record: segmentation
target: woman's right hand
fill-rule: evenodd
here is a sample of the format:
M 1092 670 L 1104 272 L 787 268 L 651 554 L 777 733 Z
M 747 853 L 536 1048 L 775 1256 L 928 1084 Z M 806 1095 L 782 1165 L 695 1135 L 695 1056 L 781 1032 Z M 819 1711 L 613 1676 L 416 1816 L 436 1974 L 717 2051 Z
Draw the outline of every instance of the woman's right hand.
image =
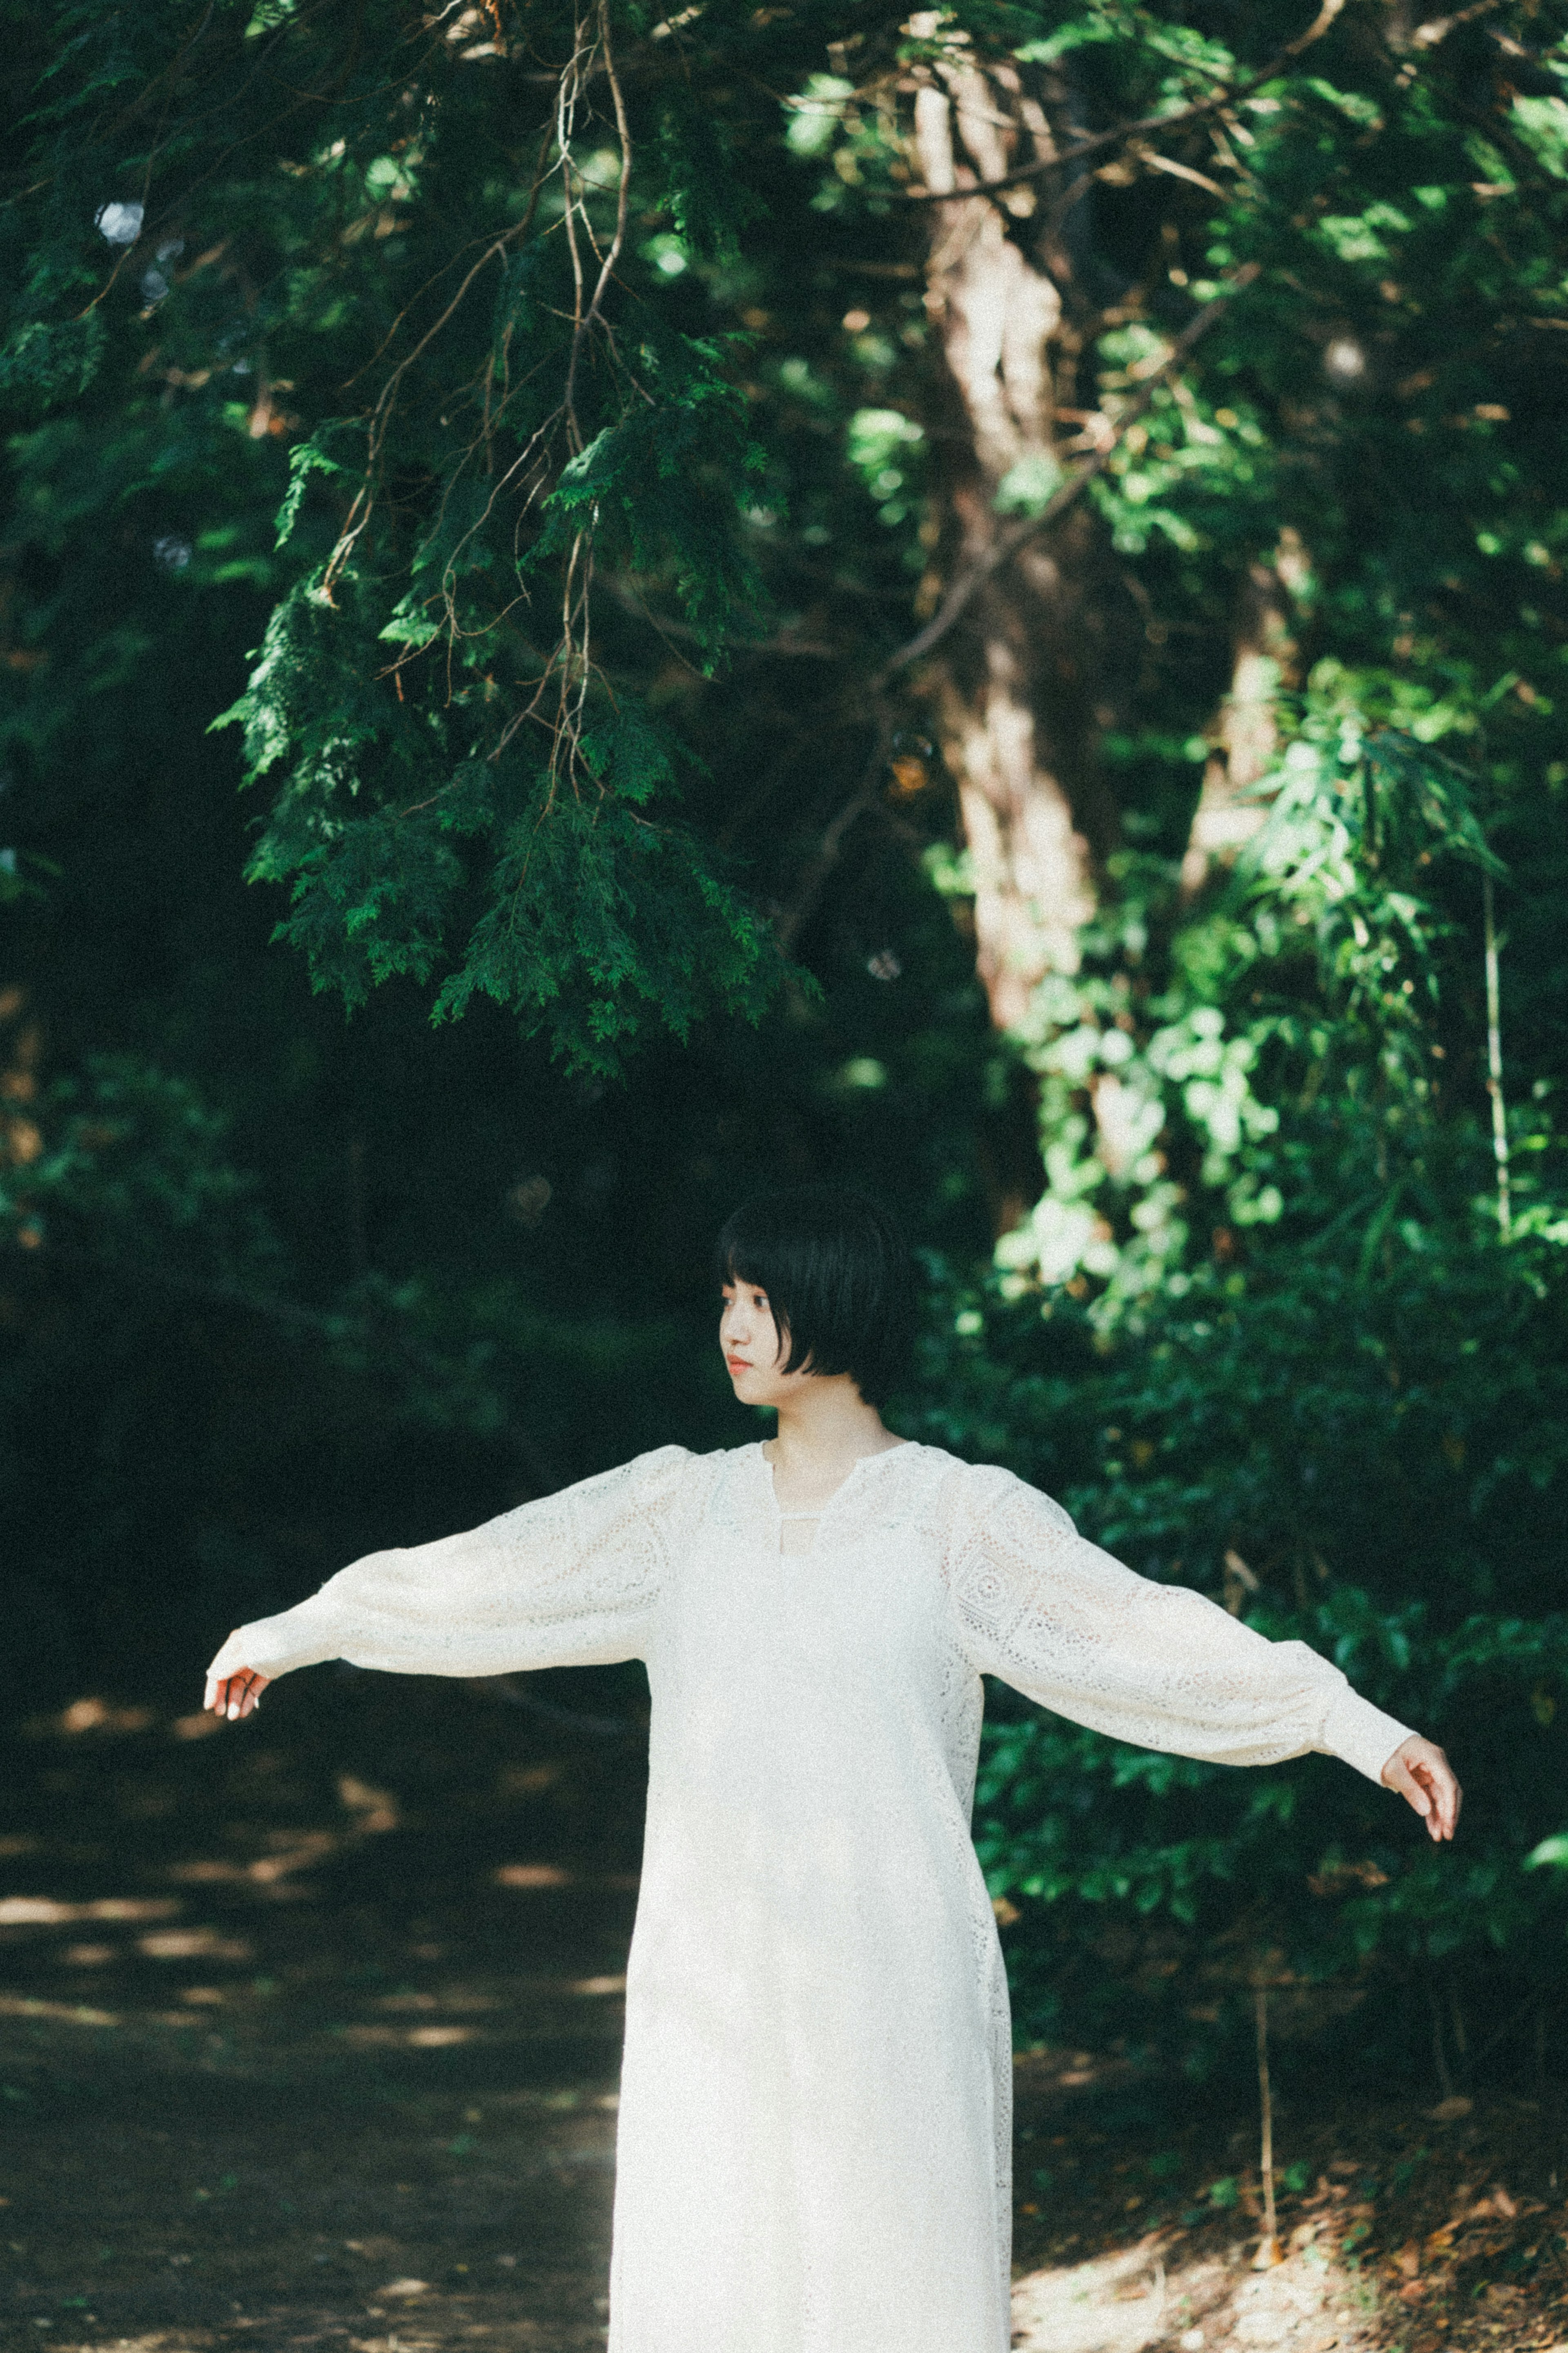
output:
M 260 1695 L 271 1678 L 251 1668 L 240 1666 L 223 1673 L 216 1672 L 225 1651 L 221 1649 L 207 1677 L 204 1708 L 230 1720 L 242 1719 L 258 1706 Z
M 1443 1749 L 1418 1735 L 1411 1735 L 1387 1760 L 1381 1774 L 1384 1785 L 1402 1795 L 1425 1820 L 1430 1837 L 1436 1841 L 1453 1840 L 1464 1794 Z

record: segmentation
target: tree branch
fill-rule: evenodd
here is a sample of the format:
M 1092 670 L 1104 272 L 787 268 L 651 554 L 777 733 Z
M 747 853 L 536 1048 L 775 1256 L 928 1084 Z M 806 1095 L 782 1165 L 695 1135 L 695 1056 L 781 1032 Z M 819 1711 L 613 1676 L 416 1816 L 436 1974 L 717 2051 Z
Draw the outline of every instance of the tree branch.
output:
M 838 809 L 824 831 L 816 851 L 799 881 L 793 901 L 775 919 L 774 928 L 781 952 L 787 955 L 798 931 L 815 908 L 828 878 L 838 860 L 846 837 L 858 818 L 878 806 L 882 777 L 893 740 L 892 719 L 886 707 L 877 703 L 877 739 L 857 789 Z M 875 698 L 879 682 L 873 681 L 870 691 Z
M 1054 156 L 1041 159 L 994 179 L 945 191 L 920 188 L 897 191 L 897 201 L 912 204 L 957 202 L 997 194 L 1059 171 L 1090 154 L 1152 132 L 1163 132 L 1203 119 L 1233 105 L 1277 76 L 1287 63 L 1325 35 L 1342 10 L 1346 0 L 1323 0 L 1318 15 L 1305 32 L 1279 51 L 1263 69 L 1248 79 L 1173 113 L 1147 117 L 1099 132 Z
M 1114 437 L 1058 489 L 1038 514 L 1023 518 L 998 536 L 985 554 L 952 584 L 934 617 L 910 639 L 890 656 L 868 683 L 873 694 L 885 687 L 900 672 L 931 650 L 952 628 L 987 581 L 1039 533 L 1053 523 L 1072 505 L 1090 480 L 1104 470 L 1133 423 L 1146 412 L 1160 384 L 1171 375 L 1232 298 L 1259 275 L 1260 264 L 1248 262 L 1236 272 L 1222 290 L 1194 314 L 1117 422 Z

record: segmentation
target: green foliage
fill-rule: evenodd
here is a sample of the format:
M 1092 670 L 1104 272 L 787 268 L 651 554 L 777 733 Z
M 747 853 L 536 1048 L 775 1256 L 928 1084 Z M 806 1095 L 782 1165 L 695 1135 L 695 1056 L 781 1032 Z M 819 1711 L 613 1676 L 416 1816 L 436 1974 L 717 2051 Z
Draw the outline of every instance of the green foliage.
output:
M 537 782 L 531 805 L 506 831 L 496 871 L 496 905 L 479 921 L 464 970 L 443 987 L 437 1008 L 443 1014 L 459 1015 L 475 991 L 548 1016 L 553 1037 L 574 1068 L 614 1072 L 621 1042 L 637 1031 L 647 1006 L 682 1039 L 714 997 L 732 1009 L 744 1009 L 754 969 L 768 955 L 768 936 L 750 911 L 706 866 L 699 848 L 641 818 L 634 805 L 643 792 L 606 794 L 598 806 L 560 805 L 552 779 Z
M 1457 915 L 1464 871 L 1500 871 L 1478 817 L 1474 780 L 1409 733 L 1384 723 L 1380 703 L 1434 730 L 1458 716 L 1393 693 L 1327 659 L 1318 667 L 1276 771 L 1259 783 L 1260 829 L 1198 915 L 1170 928 L 1170 878 L 1132 868 L 1089 944 L 1094 960 L 1081 977 L 1050 979 L 1038 994 L 1027 1056 L 1041 1076 L 1049 1187 L 1028 1220 L 1004 1241 L 1004 1263 L 1058 1284 L 1086 1273 L 1104 1279 L 1103 1314 L 1112 1317 L 1161 1285 L 1184 1290 L 1194 1226 L 1249 1230 L 1293 1213 L 1331 1232 L 1359 1227 L 1363 1252 L 1374 1250 L 1389 1219 L 1434 1209 L 1432 1155 L 1445 1151 L 1434 1051 L 1446 994 L 1463 987 L 1473 946 Z M 1348 1117 L 1373 1142 L 1363 1204 L 1325 1202 L 1314 1166 L 1335 1191 L 1351 1173 L 1322 1127 L 1342 1134 Z M 1164 987 L 1150 987 L 1152 955 L 1127 952 L 1128 933 L 1153 934 L 1164 920 Z M 1109 1079 L 1115 1112 L 1095 1122 L 1080 1105 Z
M 1024 1910 L 1013 1936 L 1020 2011 L 1040 2031 L 1092 2020 L 1210 2063 L 1217 2033 L 1243 2034 L 1249 1975 L 1260 1966 L 1297 1987 L 1435 1984 L 1498 1968 L 1548 1985 L 1565 1916 L 1556 1874 L 1522 1868 L 1552 1849 L 1568 1656 L 1556 1505 L 1564 1474 L 1562 1291 L 1495 1239 L 1485 1248 L 1399 1248 L 1364 1271 L 1330 1248 L 1310 1254 L 1277 1241 L 1239 1273 L 1204 1275 L 1108 1349 L 1084 1311 L 1059 1298 L 1042 1333 L 1034 1303 L 949 1299 L 948 1339 L 931 1338 L 921 1434 L 1005 1459 L 1067 1500 L 1089 1535 L 1149 1574 L 1205 1587 L 1276 1639 L 1306 1639 L 1388 1712 L 1447 1744 L 1470 1791 L 1459 1847 L 1440 1854 L 1384 1794 L 1320 1759 L 1258 1776 L 1129 1750 L 1065 1723 L 1005 1707 L 988 1729 L 977 1806 L 977 1840 L 992 1889 Z
M 577 59 L 535 88 L 523 60 L 481 71 L 448 26 L 384 1 L 344 49 L 341 28 L 310 15 L 222 10 L 195 49 L 178 9 L 114 12 L 89 26 L 64 9 L 32 117 L 35 175 L 8 225 L 31 257 L 0 364 L 0 392 L 22 414 L 97 399 L 148 496 L 190 507 L 216 434 L 240 428 L 276 479 L 279 444 L 297 433 L 265 581 L 277 600 L 250 682 L 228 715 L 244 723 L 248 772 L 275 796 L 252 873 L 294 890 L 285 934 L 350 1004 L 393 976 L 442 981 L 437 1012 L 456 1014 L 478 993 L 500 997 L 574 1067 L 607 1071 L 644 1019 L 682 1034 L 710 1008 L 758 1017 L 782 971 L 767 936 L 695 835 L 672 821 L 677 762 L 612 644 L 602 649 L 589 599 L 596 570 L 666 592 L 707 671 L 765 596 L 738 523 L 763 464 L 736 380 L 737 336 L 698 332 L 659 300 L 665 280 L 626 237 L 626 207 L 668 220 L 693 253 L 727 257 L 758 203 L 729 164 L 725 132 L 674 73 L 625 100 L 614 60 L 625 26 L 605 12 L 531 24 L 528 40 Z M 163 526 L 161 561 L 182 573 L 216 545 Z M 135 76 L 174 112 L 151 149 L 148 114 L 119 95 Z M 42 438 L 26 454 L 41 493 L 63 451 Z M 503 128 L 489 94 L 499 78 L 525 105 Z M 320 406 L 349 379 L 365 396 L 356 414 Z M 90 203 L 91 174 L 139 198 Z M 315 89 L 309 108 L 279 108 L 284 86 Z M 500 855 L 487 860 L 477 839 L 499 828 Z M 399 57 L 391 84 L 368 60 Z M 102 501 L 101 465 L 82 486 Z

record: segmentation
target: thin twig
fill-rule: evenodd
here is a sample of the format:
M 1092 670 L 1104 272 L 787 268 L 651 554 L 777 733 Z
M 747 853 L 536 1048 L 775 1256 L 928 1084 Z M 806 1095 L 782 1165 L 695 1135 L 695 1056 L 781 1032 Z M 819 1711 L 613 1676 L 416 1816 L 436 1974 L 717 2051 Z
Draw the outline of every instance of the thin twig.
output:
M 633 151 L 626 109 L 611 47 L 608 0 L 600 0 L 600 43 L 612 94 L 621 152 L 616 232 L 604 260 L 588 313 L 586 326 L 601 323 L 601 304 L 624 246 L 628 216 L 629 190 L 633 163 Z
M 1426 1982 L 1432 2020 L 1434 2061 L 1442 2101 L 1446 2103 L 1455 2096 L 1454 2084 L 1446 2052 L 1441 2011 L 1436 1989 L 1429 1977 Z
M 802 876 L 791 904 L 774 919 L 774 931 L 782 952 L 787 955 L 796 934 L 815 907 L 841 853 L 844 841 L 857 819 L 878 806 L 884 772 L 892 743 L 893 730 L 891 715 L 879 701 L 877 707 L 877 738 L 858 787 L 837 812 L 825 829 L 815 856 Z M 870 691 L 875 695 L 875 681 Z
M 1256 2028 L 1260 2109 L 1260 2163 L 1264 2204 L 1262 2232 L 1254 2268 L 1270 2268 L 1281 2261 L 1279 2245 L 1274 2179 L 1271 2093 L 1268 2050 L 1268 1987 L 1260 1978 L 1255 1985 Z
M 1483 871 L 1483 896 L 1488 1039 L 1488 1092 L 1490 1096 L 1494 1155 L 1497 1174 L 1498 1214 L 1500 1235 L 1505 1243 L 1510 1239 L 1511 1222 L 1510 1154 L 1504 1092 L 1500 1032 L 1500 1000 L 1499 945 L 1495 923 L 1493 879 L 1489 871 Z
M 486 259 L 494 244 L 510 244 L 525 237 L 531 226 L 542 188 L 554 174 L 555 165 L 545 171 L 545 157 L 554 138 L 554 122 L 550 123 L 543 135 L 525 209 L 521 218 L 497 238 L 473 238 L 459 248 L 407 299 L 384 332 L 379 345 L 355 373 L 344 381 L 343 390 L 351 389 L 363 375 L 381 359 L 400 330 L 411 309 L 478 244 L 486 246 Z M 510 345 L 510 326 L 504 342 Z
M 575 376 L 585 324 L 584 310 L 584 274 L 574 220 L 582 203 L 580 174 L 577 195 L 574 195 L 571 144 L 581 86 L 580 61 L 584 54 L 582 24 L 578 25 L 574 56 L 560 84 L 557 104 L 557 142 L 560 149 L 563 199 L 563 223 L 567 241 L 574 279 L 573 336 L 563 402 L 569 437 L 574 452 L 583 447 L 574 411 Z
M 474 280 L 491 260 L 505 252 L 505 237 L 491 243 L 468 273 L 445 311 L 388 377 L 373 412 L 369 429 L 365 475 L 322 575 L 321 593 L 329 597 L 332 582 L 340 575 L 357 540 L 369 522 L 374 504 L 374 471 L 390 420 L 391 406 L 401 379 L 457 311 Z

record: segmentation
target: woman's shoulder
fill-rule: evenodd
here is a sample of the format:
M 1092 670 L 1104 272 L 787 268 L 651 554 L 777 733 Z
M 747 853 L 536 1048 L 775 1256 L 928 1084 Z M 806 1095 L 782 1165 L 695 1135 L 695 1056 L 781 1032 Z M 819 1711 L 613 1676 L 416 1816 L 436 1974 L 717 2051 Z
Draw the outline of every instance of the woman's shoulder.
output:
M 1005 1487 L 1018 1487 L 1024 1483 L 1011 1472 L 996 1464 L 976 1463 L 944 1448 L 917 1440 L 910 1440 L 898 1450 L 894 1459 L 906 1458 L 909 1469 L 952 1490 L 954 1494 L 974 1495 Z
M 683 1497 L 705 1494 L 731 1476 L 748 1470 L 760 1456 L 760 1442 L 752 1441 L 740 1446 L 698 1451 L 674 1442 L 661 1446 L 637 1457 L 624 1466 L 625 1472 L 653 1490 L 679 1493 Z
M 901 1521 L 913 1517 L 929 1524 L 945 1524 L 977 1508 L 1001 1483 L 1017 1485 L 1012 1474 L 989 1466 L 974 1465 L 947 1449 L 911 1439 L 867 1459 L 861 1467 L 868 1475 L 861 1481 L 862 1501 L 875 1503 Z
M 1072 1518 L 1053 1497 L 1005 1465 L 994 1462 L 974 1462 L 942 1448 L 921 1444 L 910 1447 L 911 1453 L 918 1453 L 944 1522 L 963 1524 L 973 1528 L 1044 1516 L 1057 1525 L 1073 1529 Z

